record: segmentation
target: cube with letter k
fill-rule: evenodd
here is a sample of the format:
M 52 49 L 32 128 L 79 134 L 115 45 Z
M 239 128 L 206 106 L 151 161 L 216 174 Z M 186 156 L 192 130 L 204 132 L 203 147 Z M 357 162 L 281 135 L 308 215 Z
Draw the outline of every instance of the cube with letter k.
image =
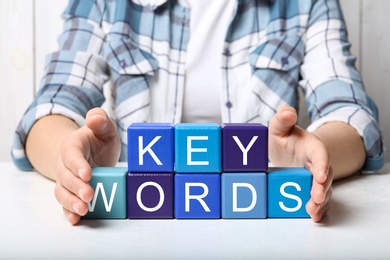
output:
M 164 172 L 166 173 L 174 171 L 174 127 L 168 123 L 133 123 L 128 128 L 128 170 L 131 172 Z

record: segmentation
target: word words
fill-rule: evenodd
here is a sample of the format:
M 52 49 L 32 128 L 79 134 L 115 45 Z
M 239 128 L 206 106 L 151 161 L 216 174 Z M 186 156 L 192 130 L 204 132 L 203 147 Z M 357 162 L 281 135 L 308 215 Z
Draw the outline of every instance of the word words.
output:
M 96 192 L 89 206 L 89 211 L 84 218 L 175 218 L 179 219 L 204 218 L 214 219 L 221 218 L 304 218 L 309 217 L 305 209 L 305 205 L 309 199 L 312 182 L 312 174 L 303 168 L 268 168 L 268 128 L 260 124 L 185 124 L 179 124 L 174 127 L 170 124 L 152 123 L 136 123 L 128 127 L 128 167 L 94 167 L 90 183 Z

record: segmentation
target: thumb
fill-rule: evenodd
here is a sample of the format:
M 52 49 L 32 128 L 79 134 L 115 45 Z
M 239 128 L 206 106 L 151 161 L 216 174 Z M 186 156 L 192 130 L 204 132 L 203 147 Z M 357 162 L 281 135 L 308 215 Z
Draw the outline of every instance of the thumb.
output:
M 89 129 L 93 132 L 96 137 L 104 141 L 113 138 L 117 135 L 115 124 L 112 121 L 108 116 L 106 112 L 101 108 L 92 108 L 94 109 L 89 110 L 86 116 L 86 124 Z
M 289 135 L 292 128 L 296 123 L 298 118 L 297 115 L 296 111 L 293 107 L 285 105 L 284 105 L 280 107 L 275 115 L 271 120 L 269 126 L 269 131 L 270 135 L 272 135 L 282 137 Z

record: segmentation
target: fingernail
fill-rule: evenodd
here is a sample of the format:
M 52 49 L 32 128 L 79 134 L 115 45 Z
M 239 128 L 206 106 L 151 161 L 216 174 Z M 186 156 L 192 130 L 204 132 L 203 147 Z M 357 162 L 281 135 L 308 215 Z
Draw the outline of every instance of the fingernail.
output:
M 79 214 L 79 207 L 78 203 L 74 203 L 72 206 L 73 209 L 75 213 Z
M 320 204 L 317 208 L 317 209 L 316 213 L 320 212 L 321 208 L 321 206 Z
M 83 197 L 83 193 L 84 193 L 82 188 L 81 188 L 79 189 L 78 189 L 77 193 L 78 197 L 82 199 L 83 200 L 84 200 Z
M 80 178 L 81 178 L 83 170 L 82 169 L 78 169 L 77 173 Z

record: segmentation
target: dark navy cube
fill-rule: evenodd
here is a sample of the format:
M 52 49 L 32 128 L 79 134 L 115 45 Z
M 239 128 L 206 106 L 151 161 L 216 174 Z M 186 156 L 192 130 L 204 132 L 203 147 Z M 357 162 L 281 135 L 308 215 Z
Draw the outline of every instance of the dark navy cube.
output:
M 153 172 L 174 172 L 174 128 L 172 124 L 164 123 L 133 123 L 128 128 L 128 170 L 131 172 L 144 172 L 148 173 Z
M 268 175 L 268 218 L 306 218 L 310 217 L 306 210 L 306 205 L 310 198 L 310 194 L 312 183 L 312 174 L 304 168 L 270 168 Z
M 268 128 L 262 124 L 252 123 L 226 123 L 221 125 L 222 131 L 222 164 L 223 172 L 266 172 L 268 169 Z
M 212 173 L 208 174 L 204 174 L 176 174 L 174 184 L 175 188 L 174 209 L 176 219 L 213 219 L 220 218 L 221 214 L 220 205 L 221 201 L 220 178 L 220 174 Z
M 127 177 L 127 203 L 128 201 L 127 210 L 128 210 L 127 214 L 129 219 L 137 218 L 138 219 L 148 219 L 152 218 L 156 219 L 167 218 L 173 218 L 173 174 L 169 173 L 147 174 L 149 173 L 129 173 Z

